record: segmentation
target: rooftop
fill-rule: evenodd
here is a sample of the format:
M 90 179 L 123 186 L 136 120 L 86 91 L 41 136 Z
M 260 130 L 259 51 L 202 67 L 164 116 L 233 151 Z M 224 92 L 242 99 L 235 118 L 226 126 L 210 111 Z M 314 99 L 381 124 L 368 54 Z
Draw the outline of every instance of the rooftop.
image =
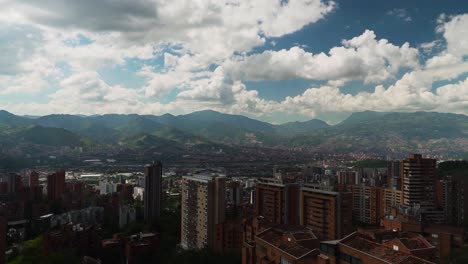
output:
M 417 257 L 398 251 L 393 250 L 382 245 L 371 241 L 359 235 L 355 235 L 349 237 L 342 240 L 340 243 L 355 249 L 379 259 L 383 260 L 389 263 L 398 264 L 424 264 L 433 263 Z
M 316 237 L 310 229 L 302 227 L 297 226 L 285 225 L 278 225 L 262 232 L 257 235 L 257 239 L 258 238 L 269 244 L 274 247 L 279 249 L 284 252 L 298 259 L 299 259 L 307 255 L 311 252 L 318 249 L 314 247 L 307 246 L 307 242 L 311 242 L 314 240 L 318 241 Z
M 402 237 L 398 239 L 410 250 L 414 250 L 428 248 L 432 248 L 433 246 L 428 242 L 420 235 L 418 234 L 410 234 L 408 233 L 406 237 Z

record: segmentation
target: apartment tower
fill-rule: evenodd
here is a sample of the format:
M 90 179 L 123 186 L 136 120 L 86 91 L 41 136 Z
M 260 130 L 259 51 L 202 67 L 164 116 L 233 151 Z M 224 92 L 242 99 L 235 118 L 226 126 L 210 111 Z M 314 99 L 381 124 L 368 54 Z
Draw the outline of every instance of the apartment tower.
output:
M 402 161 L 402 181 L 403 201 L 403 205 L 408 206 L 413 206 L 417 204 L 423 208 L 434 207 L 436 197 L 435 192 L 436 180 L 437 182 L 436 160 L 423 158 L 420 154 L 411 154 L 408 158 Z
M 273 223 L 282 224 L 290 224 L 297 225 L 299 221 L 299 213 L 297 205 L 299 201 L 299 185 L 294 183 L 283 183 L 281 179 L 265 178 L 264 179 L 260 179 L 256 187 L 256 195 L 255 204 L 256 214 L 264 218 Z
M 47 176 L 47 196 L 49 201 L 55 201 L 60 199 L 65 190 L 65 171 L 62 170 Z
M 181 229 L 181 244 L 184 249 L 194 249 L 215 248 L 216 225 L 225 222 L 225 199 L 226 185 L 224 177 L 198 175 L 196 176 L 187 176 L 183 177 L 182 182 Z
M 144 203 L 144 218 L 146 222 L 151 224 L 155 223 L 159 220 L 160 216 L 161 207 L 162 189 L 162 165 L 160 161 L 154 161 L 153 163 L 145 168 L 145 180 Z
M 352 193 L 346 192 L 339 192 L 327 191 L 303 187 L 301 190 L 300 199 L 300 225 L 310 228 L 317 237 L 321 240 L 333 240 L 341 238 L 352 232 Z

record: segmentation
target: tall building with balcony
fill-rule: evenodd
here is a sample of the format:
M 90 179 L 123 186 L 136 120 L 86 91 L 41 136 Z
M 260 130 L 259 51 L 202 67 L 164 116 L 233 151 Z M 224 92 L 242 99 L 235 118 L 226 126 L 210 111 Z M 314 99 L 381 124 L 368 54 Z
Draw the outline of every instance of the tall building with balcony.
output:
M 216 239 L 216 226 L 225 221 L 225 201 L 226 185 L 224 177 L 198 175 L 194 176 L 187 176 L 183 177 L 181 187 L 182 192 L 181 211 L 181 246 L 185 249 L 193 249 L 214 248 Z
M 292 183 L 284 183 L 279 179 L 274 179 L 267 178 L 259 180 L 256 189 L 256 195 L 255 204 L 256 214 L 263 217 L 272 223 L 281 224 L 298 224 L 299 216 L 299 212 L 297 207 L 299 195 L 299 185 Z
M 301 189 L 300 200 L 300 225 L 309 227 L 318 238 L 322 240 L 331 240 L 338 239 L 352 232 L 352 194 L 348 192 L 337 192 L 308 188 L 305 187 Z
M 149 166 L 145 167 L 145 179 L 144 202 L 144 218 L 147 223 L 154 223 L 158 221 L 160 217 L 161 206 L 162 190 L 162 165 L 160 161 L 156 161 Z
M 402 161 L 402 178 L 403 204 L 406 206 L 413 206 L 418 203 L 423 208 L 431 208 L 435 206 L 436 195 L 435 194 L 435 188 L 437 179 L 436 160 L 423 158 L 420 154 L 411 154 L 408 158 Z
M 362 185 L 353 185 L 349 188 L 352 193 L 353 201 L 353 220 L 360 223 L 369 224 L 378 224 L 383 216 L 384 217 L 385 208 L 384 207 L 385 203 L 384 202 L 384 189 L 382 188 L 371 186 L 367 186 L 360 184 Z

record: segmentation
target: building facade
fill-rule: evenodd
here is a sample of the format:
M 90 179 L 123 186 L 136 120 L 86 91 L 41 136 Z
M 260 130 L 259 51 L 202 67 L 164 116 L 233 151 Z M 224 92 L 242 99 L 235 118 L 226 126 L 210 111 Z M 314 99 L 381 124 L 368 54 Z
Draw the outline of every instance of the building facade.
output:
M 144 202 L 144 218 L 147 223 L 154 223 L 158 221 L 160 217 L 161 206 L 162 190 L 162 165 L 160 161 L 156 161 L 149 166 L 145 167 L 145 179 Z
M 285 183 L 277 179 L 263 179 L 258 182 L 256 189 L 255 207 L 257 215 L 262 216 L 273 223 L 280 224 L 298 224 L 299 216 L 299 212 L 297 207 L 299 195 L 299 184 Z
M 406 206 L 413 206 L 416 204 L 420 204 L 422 208 L 429 207 L 435 207 L 435 188 L 437 179 L 436 160 L 423 158 L 420 154 L 411 154 L 408 158 L 402 161 L 402 178 L 403 204 Z
M 54 173 L 47 176 L 47 197 L 49 201 L 55 201 L 60 199 L 65 189 L 65 171 L 60 171 L 55 173 Z
M 181 244 L 184 249 L 202 249 L 207 247 L 214 248 L 217 234 L 216 227 L 225 221 L 225 177 L 205 176 L 197 175 L 199 176 L 183 176 L 181 190 L 182 190 L 181 209 Z
M 347 192 L 345 193 L 336 192 L 307 188 L 302 188 L 300 196 L 300 225 L 309 227 L 318 238 L 322 240 L 331 240 L 338 239 L 352 232 L 352 194 Z

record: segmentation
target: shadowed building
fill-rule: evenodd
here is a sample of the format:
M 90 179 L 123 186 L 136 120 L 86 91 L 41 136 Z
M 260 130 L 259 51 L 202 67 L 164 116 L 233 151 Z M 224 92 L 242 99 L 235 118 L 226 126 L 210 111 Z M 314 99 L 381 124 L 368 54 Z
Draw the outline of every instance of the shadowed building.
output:
M 402 161 L 402 176 L 403 204 L 406 206 L 414 206 L 415 204 L 419 204 L 423 207 L 435 207 L 435 188 L 437 179 L 436 168 L 436 159 L 425 159 L 419 154 L 411 154 L 408 158 Z
M 51 174 L 47 176 L 47 197 L 49 201 L 55 201 L 60 199 L 62 194 L 64 193 L 65 187 L 65 172 L 64 170 Z
M 145 172 L 145 180 L 144 203 L 144 218 L 147 223 L 154 223 L 158 221 L 160 217 L 161 206 L 162 190 L 162 165 L 160 161 L 156 161 L 151 165 L 146 167 Z

